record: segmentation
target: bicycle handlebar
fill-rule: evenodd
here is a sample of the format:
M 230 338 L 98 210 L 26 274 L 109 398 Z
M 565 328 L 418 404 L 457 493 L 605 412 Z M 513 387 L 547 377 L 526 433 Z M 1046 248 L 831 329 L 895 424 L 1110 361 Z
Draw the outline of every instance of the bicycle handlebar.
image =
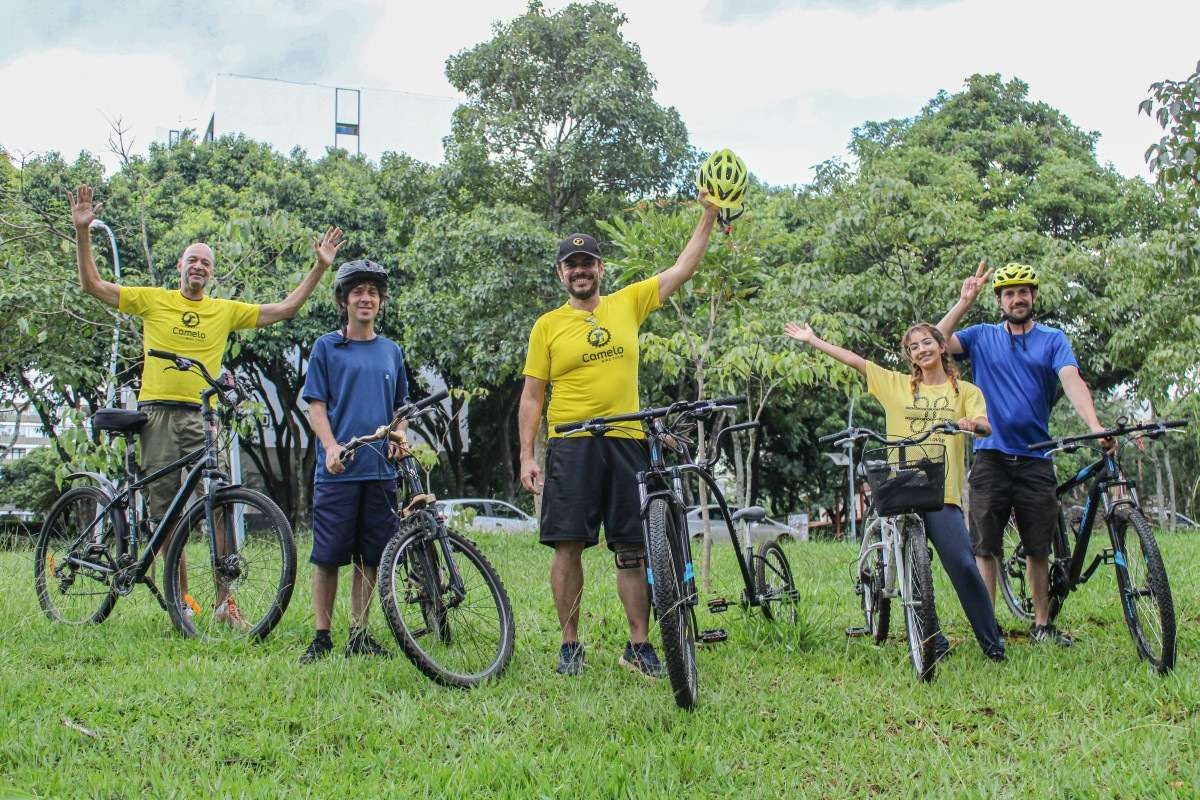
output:
M 244 388 L 238 384 L 232 373 L 226 373 L 226 381 L 224 385 L 217 380 L 213 378 L 201 361 L 171 352 L 151 348 L 146 351 L 147 356 L 173 362 L 173 366 L 165 369 L 175 369 L 182 372 L 192 372 L 198 374 L 210 387 L 213 392 L 223 404 L 232 407 L 237 405 L 240 401 L 248 399 L 248 395 Z M 237 400 L 230 399 L 226 392 L 231 390 L 237 395 Z
M 1119 419 L 1117 427 L 1098 432 L 1054 439 L 1028 445 L 1028 450 L 1060 449 L 1076 442 L 1113 438 L 1139 432 L 1152 432 L 1151 435 L 1161 435 L 1171 429 L 1185 427 L 1189 424 L 1188 420 L 1181 419 L 1177 420 L 1165 420 L 1133 426 L 1126 425 Z
M 673 413 L 684 413 L 699 415 L 719 410 L 734 408 L 747 400 L 745 394 L 725 397 L 694 401 L 679 401 L 669 406 L 645 409 L 641 411 L 604 417 L 598 417 L 576 422 L 556 424 L 554 429 L 556 433 L 567 434 L 583 430 L 598 431 L 616 422 L 641 421 L 663 417 Z
M 917 436 L 899 439 L 891 438 L 866 428 L 848 428 L 841 431 L 823 436 L 818 439 L 818 444 L 842 443 L 851 442 L 856 443 L 864 439 L 870 439 L 887 446 L 910 446 L 919 444 L 936 433 L 975 435 L 974 432 L 961 429 L 953 422 L 944 422 L 933 425 L 929 430 Z
M 401 422 L 412 419 L 449 396 L 449 389 L 444 389 L 415 403 L 404 404 L 396 409 L 390 423 L 380 426 L 374 433 L 353 438 L 344 445 L 344 449 L 339 458 L 344 462 L 358 449 L 367 444 L 384 439 L 389 437 L 393 428 Z

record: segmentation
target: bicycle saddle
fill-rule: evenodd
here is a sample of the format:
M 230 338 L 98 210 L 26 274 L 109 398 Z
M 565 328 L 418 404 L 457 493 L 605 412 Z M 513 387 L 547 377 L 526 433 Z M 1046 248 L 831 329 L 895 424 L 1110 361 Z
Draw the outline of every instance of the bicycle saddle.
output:
M 93 426 L 97 429 L 122 434 L 136 433 L 144 426 L 148 418 L 143 411 L 129 409 L 108 408 L 98 410 L 92 417 Z
M 748 523 L 762 522 L 767 516 L 765 509 L 760 506 L 751 506 L 742 509 L 732 514 L 732 520 L 735 522 L 745 519 Z

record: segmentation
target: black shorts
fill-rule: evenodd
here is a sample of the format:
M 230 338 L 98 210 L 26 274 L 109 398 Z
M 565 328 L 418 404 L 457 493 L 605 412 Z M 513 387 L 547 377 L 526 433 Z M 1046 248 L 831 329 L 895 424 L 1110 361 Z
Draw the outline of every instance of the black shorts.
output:
M 327 567 L 340 567 L 353 563 L 373 567 L 378 566 L 384 549 L 397 529 L 399 520 L 395 512 L 396 484 L 393 480 L 315 482 L 313 498 L 313 547 L 310 563 Z
M 1003 531 L 1011 515 L 1015 517 L 1021 540 L 1028 555 L 1045 558 L 1050 554 L 1052 540 L 1058 520 L 1058 503 L 1053 465 L 1049 459 L 1015 456 L 992 450 L 985 450 L 977 452 L 969 477 L 970 532 L 976 556 L 1002 556 Z
M 644 441 L 625 438 L 581 436 L 551 439 L 548 445 L 540 522 L 540 542 L 551 546 L 562 541 L 585 542 L 588 547 L 598 544 L 600 525 L 604 527 L 606 542 L 611 550 L 615 544 L 639 544 L 643 542 L 636 474 L 648 468 L 648 455 Z

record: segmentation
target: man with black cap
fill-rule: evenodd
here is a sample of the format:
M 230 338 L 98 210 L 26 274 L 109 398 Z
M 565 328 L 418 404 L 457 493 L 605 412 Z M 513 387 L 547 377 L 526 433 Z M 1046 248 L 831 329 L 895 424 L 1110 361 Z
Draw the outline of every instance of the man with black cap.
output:
M 605 269 L 598 243 L 586 234 L 571 234 L 560 244 L 555 271 L 568 295 L 567 303 L 539 317 L 531 331 L 524 372 L 525 382 L 519 410 L 522 484 L 531 492 L 543 494 L 540 521 L 540 541 L 554 548 L 550 579 L 562 633 L 558 673 L 580 675 L 584 665 L 584 649 L 577 635 L 583 587 L 582 552 L 597 543 L 601 523 L 617 565 L 617 589 L 627 617 L 630 635 L 619 664 L 648 677 L 661 677 L 664 671 L 648 638 L 650 605 L 635 475 L 648 464 L 643 432 L 636 423 L 601 436 L 562 437 L 553 430 L 557 424 L 638 410 L 638 329 L 647 316 L 692 277 L 705 251 L 719 209 L 709 204 L 701 192 L 702 217 L 673 267 L 607 296 L 599 292 Z M 547 386 L 553 386 L 547 417 L 549 437 L 544 475 L 533 454 Z

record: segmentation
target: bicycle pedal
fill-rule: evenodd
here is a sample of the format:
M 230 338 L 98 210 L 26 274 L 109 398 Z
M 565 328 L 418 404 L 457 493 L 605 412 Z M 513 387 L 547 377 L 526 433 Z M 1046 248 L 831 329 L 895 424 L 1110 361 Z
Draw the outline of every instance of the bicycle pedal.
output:
M 701 631 L 698 638 L 701 644 L 713 644 L 725 641 L 728 637 L 727 630 L 720 628 Z
M 867 628 L 862 626 L 856 627 L 849 627 L 845 629 L 845 635 L 848 637 L 858 637 L 867 635 L 869 632 Z
M 727 610 L 731 605 L 729 601 L 725 598 L 715 598 L 707 601 L 707 606 L 710 613 L 721 613 Z

